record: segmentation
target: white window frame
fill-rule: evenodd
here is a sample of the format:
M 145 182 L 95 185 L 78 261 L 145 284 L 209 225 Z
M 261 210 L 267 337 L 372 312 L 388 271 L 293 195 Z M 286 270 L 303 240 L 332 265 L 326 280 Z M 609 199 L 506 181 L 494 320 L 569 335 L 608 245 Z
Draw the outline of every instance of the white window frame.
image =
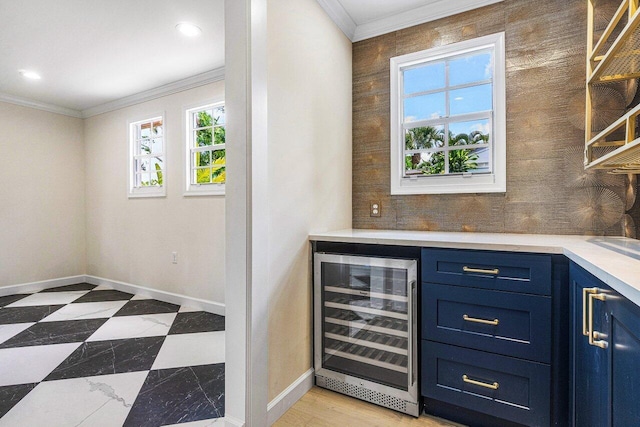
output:
M 163 111 L 159 113 L 146 115 L 142 118 L 127 121 L 129 140 L 128 165 L 128 198 L 155 197 L 165 197 L 167 185 L 167 166 L 166 125 L 165 115 Z M 137 130 L 140 125 L 158 120 L 162 121 L 162 154 L 141 155 L 137 153 L 137 148 L 138 136 Z M 136 187 L 136 159 L 141 157 L 161 157 L 163 165 L 162 173 L 163 175 L 163 185 Z
M 212 108 L 214 109 L 225 105 L 224 100 L 211 100 L 191 105 L 183 108 L 184 131 L 185 139 L 185 189 L 184 196 L 225 196 L 225 183 L 214 183 L 202 184 L 194 183 L 192 179 L 192 153 L 197 149 L 194 145 L 193 136 L 194 132 L 192 115 L 199 111 Z M 220 144 L 213 146 L 217 150 L 226 149 L 226 144 Z M 226 120 L 223 126 L 226 126 Z
M 391 157 L 391 195 L 417 194 L 496 193 L 506 192 L 506 101 L 505 78 L 505 34 L 499 33 L 395 57 L 390 59 L 391 75 L 390 81 L 391 103 Z M 402 74 L 404 69 L 420 64 L 488 49 L 492 50 L 494 59 L 493 92 L 492 129 L 491 135 L 492 153 L 490 161 L 493 167 L 491 173 L 473 174 L 469 173 L 452 175 L 430 175 L 411 177 L 404 177 L 405 160 L 404 156 L 405 140 L 403 123 L 404 117 L 402 97 L 404 92 Z

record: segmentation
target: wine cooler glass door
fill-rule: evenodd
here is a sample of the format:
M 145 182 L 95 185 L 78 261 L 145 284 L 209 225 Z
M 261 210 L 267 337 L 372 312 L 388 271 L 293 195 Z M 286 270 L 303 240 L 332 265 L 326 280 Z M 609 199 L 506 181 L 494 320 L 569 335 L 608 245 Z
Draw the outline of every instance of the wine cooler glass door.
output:
M 415 314 L 413 308 L 414 297 L 413 293 L 417 272 L 417 261 L 407 260 L 324 254 L 316 254 L 315 274 L 316 318 L 316 366 L 324 370 L 364 379 L 382 385 L 409 392 L 414 380 L 415 348 Z

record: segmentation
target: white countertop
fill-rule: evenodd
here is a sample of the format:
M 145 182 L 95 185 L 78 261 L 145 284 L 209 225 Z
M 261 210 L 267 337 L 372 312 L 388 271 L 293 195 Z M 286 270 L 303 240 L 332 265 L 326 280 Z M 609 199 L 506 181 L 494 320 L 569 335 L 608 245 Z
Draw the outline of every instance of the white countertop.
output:
M 486 233 L 440 232 L 393 230 L 373 230 L 345 229 L 340 231 L 311 234 L 309 240 L 320 241 L 409 246 L 525 252 L 556 254 L 563 254 L 636 304 L 640 306 L 640 240 L 618 237 L 583 236 Z

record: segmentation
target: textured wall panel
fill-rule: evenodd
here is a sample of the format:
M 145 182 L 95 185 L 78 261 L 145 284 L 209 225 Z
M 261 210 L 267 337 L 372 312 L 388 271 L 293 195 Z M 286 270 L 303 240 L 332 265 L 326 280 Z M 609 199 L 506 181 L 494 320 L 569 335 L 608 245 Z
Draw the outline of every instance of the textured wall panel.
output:
M 586 17 L 586 0 L 506 0 L 501 3 L 366 40 L 353 44 L 353 228 L 369 228 L 493 232 L 620 235 L 624 232 L 635 235 L 636 224 L 640 224 L 640 207 L 634 206 L 637 181 L 599 171 L 584 171 L 582 164 L 584 139 Z M 389 142 L 390 136 L 389 113 L 389 58 L 396 56 L 502 31 L 506 32 L 507 112 L 507 190 L 506 194 L 390 196 Z M 594 103 L 604 106 L 602 115 L 613 114 L 626 94 L 605 92 Z M 369 208 L 372 201 L 381 202 L 382 214 L 378 219 L 370 217 Z

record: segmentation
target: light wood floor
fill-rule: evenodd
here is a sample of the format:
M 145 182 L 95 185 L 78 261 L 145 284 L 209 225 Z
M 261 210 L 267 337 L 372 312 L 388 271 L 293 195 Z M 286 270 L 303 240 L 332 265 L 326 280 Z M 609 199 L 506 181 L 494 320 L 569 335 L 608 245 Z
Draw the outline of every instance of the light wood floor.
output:
M 384 427 L 388 426 L 409 427 L 445 427 L 458 426 L 457 424 L 440 419 L 423 415 L 417 419 L 411 416 L 407 415 L 353 398 L 314 386 L 310 391 L 306 394 L 275 423 L 275 427 L 303 426 L 314 427 Z

